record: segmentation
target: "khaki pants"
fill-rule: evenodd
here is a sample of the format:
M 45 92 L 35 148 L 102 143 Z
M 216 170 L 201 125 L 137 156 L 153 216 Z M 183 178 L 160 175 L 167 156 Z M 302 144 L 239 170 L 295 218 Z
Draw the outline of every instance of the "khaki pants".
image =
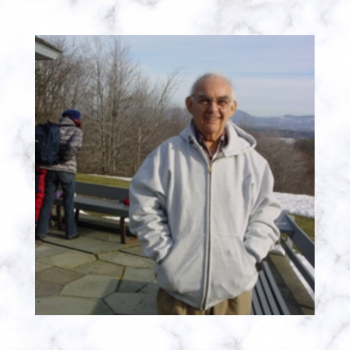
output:
M 248 291 L 241 294 L 235 298 L 231 299 L 225 300 L 214 306 L 206 310 L 200 310 L 174 298 L 162 289 L 160 287 L 157 294 L 157 309 L 158 315 L 250 315 L 252 302 L 252 291 Z

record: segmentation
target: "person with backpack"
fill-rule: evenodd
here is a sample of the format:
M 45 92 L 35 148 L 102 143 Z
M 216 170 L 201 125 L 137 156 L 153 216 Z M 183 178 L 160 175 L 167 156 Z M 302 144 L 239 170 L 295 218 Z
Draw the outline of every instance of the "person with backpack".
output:
M 66 110 L 62 115 L 62 117 L 58 125 L 60 134 L 59 149 L 57 156 L 52 156 L 55 152 L 51 149 L 56 148 L 54 140 L 55 136 L 54 131 L 50 136 L 39 138 L 36 131 L 36 157 L 45 151 L 51 156 L 47 158 L 52 160 L 41 163 L 41 168 L 47 170 L 45 181 L 45 194 L 35 232 L 37 240 L 46 237 L 49 225 L 50 214 L 57 190 L 60 186 L 63 194 L 63 204 L 65 216 L 65 235 L 66 239 L 73 239 L 78 237 L 74 214 L 74 207 L 75 179 L 77 168 L 76 154 L 82 145 L 83 139 L 82 123 L 80 122 L 81 115 L 78 110 Z M 37 149 L 37 144 L 43 147 Z

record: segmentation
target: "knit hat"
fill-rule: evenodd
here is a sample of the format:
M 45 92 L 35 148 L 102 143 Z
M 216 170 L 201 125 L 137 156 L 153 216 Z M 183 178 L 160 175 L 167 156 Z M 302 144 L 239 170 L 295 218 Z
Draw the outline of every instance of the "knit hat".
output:
M 62 113 L 62 117 L 71 117 L 69 118 L 79 120 L 81 115 L 79 111 L 77 110 L 67 110 Z

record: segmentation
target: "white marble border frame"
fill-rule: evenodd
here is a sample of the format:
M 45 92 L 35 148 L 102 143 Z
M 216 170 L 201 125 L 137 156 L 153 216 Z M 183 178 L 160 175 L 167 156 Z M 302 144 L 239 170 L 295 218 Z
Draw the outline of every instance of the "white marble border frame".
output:
M 350 162 L 347 152 L 349 148 L 348 85 L 350 55 L 349 44 L 349 3 L 345 0 L 296 1 L 222 0 L 209 1 L 193 0 L 160 0 L 156 1 L 136 0 L 108 0 L 102 1 L 84 0 L 18 1 L 1 1 L 0 21 L 2 28 L 1 76 L 2 136 L 1 150 L 2 178 L 0 182 L 2 198 L 2 241 L 0 245 L 0 279 L 2 288 L 0 303 L 1 345 L 11 349 L 239 349 L 346 349 L 349 342 L 350 316 L 349 278 L 350 264 L 349 224 Z M 155 35 L 164 34 L 220 35 L 247 34 L 315 35 L 316 41 L 316 259 L 316 316 L 275 316 L 194 318 L 149 316 L 69 316 L 34 316 L 34 250 L 33 235 L 34 144 L 32 137 L 34 122 L 34 34 L 148 34 Z

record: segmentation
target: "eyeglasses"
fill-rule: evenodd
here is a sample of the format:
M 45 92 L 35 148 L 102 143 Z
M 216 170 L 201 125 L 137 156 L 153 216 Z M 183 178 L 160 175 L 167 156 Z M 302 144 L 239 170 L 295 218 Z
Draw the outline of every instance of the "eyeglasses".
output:
M 191 97 L 196 99 L 198 104 L 202 107 L 205 108 L 212 104 L 214 102 L 216 102 L 215 103 L 219 109 L 224 109 L 228 107 L 232 101 L 232 98 L 226 97 L 228 96 L 219 97 L 216 101 L 213 101 L 213 99 L 209 97 L 204 95 L 200 95 L 196 97 L 192 95 L 193 96 Z

